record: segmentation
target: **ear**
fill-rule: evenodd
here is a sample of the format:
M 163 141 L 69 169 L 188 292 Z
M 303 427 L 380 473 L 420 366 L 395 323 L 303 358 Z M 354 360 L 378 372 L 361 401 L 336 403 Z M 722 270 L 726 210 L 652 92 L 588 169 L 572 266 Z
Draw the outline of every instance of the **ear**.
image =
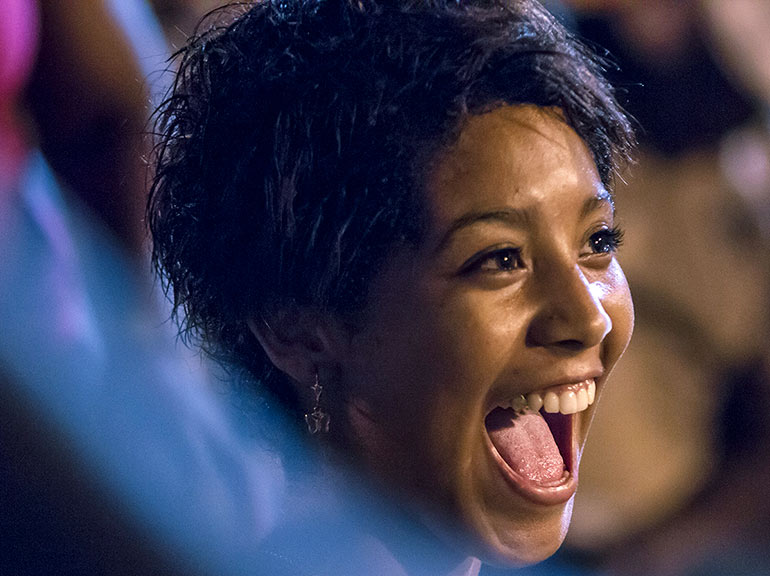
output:
M 342 346 L 340 329 L 329 315 L 306 309 L 291 307 L 273 312 L 266 316 L 255 317 L 248 321 L 249 327 L 274 365 L 297 383 L 311 385 L 320 366 L 335 364 Z

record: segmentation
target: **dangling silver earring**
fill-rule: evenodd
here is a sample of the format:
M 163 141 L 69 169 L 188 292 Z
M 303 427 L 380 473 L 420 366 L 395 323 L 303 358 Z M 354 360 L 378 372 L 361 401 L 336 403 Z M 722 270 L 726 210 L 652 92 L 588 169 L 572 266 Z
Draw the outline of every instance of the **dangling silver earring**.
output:
M 314 403 L 312 412 L 305 414 L 305 420 L 310 434 L 314 435 L 320 432 L 329 433 L 330 418 L 329 414 L 321 409 L 320 402 L 320 398 L 324 388 L 320 384 L 318 371 L 316 369 L 315 376 L 315 381 L 311 389 L 314 395 Z

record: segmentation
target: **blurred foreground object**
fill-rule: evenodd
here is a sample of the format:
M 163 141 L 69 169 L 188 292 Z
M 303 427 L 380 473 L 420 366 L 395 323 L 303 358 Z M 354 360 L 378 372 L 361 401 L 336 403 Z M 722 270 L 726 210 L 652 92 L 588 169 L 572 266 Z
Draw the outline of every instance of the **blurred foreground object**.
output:
M 144 79 L 130 47 L 101 2 L 43 2 L 4 0 L 0 7 L 0 243 L 0 529 L 0 574 L 239 574 L 253 535 L 270 517 L 273 480 L 270 455 L 249 448 L 248 436 L 238 428 L 238 412 L 210 388 L 201 369 L 192 368 L 177 348 L 149 280 L 140 272 L 135 257 L 141 257 L 144 168 L 138 154 L 147 106 Z M 59 170 L 56 175 L 34 144 L 37 134 Z M 23 90 L 32 75 L 31 103 Z M 222 505 L 222 494 L 228 494 L 229 509 Z M 38 15 L 43 25 L 38 38 Z

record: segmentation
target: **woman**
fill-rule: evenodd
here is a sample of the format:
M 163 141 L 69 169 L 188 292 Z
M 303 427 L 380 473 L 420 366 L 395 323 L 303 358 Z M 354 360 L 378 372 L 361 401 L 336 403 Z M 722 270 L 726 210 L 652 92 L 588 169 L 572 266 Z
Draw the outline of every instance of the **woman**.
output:
M 618 161 L 625 159 L 632 139 L 629 125 L 589 54 L 536 2 L 386 2 L 329 0 L 261 2 L 197 39 L 184 50 L 173 93 L 160 110 L 156 174 L 149 205 L 155 263 L 169 286 L 188 333 L 199 337 L 205 350 L 247 370 L 267 403 L 274 397 L 296 427 L 264 432 L 287 467 L 289 497 L 314 510 L 321 496 L 291 480 L 298 457 L 281 438 L 299 433 L 320 459 L 296 472 L 302 479 L 347 471 L 395 499 L 375 521 L 356 506 L 345 506 L 345 518 L 374 538 L 354 544 L 344 539 L 299 549 L 281 544 L 270 554 L 322 574 L 334 555 L 335 572 L 362 573 L 454 573 L 478 570 L 477 558 L 517 565 L 538 562 L 556 551 L 565 533 L 577 484 L 578 462 L 596 397 L 630 338 L 634 315 L 627 286 L 614 254 L 620 240 L 609 190 Z M 279 507 L 277 524 L 304 538 L 329 529 L 334 517 L 283 513 Z

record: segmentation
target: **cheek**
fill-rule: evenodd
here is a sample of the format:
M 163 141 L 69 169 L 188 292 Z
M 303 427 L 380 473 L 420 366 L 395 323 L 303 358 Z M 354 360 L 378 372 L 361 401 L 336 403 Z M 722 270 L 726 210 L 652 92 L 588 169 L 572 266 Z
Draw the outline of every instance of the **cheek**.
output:
M 359 440 L 368 438 L 366 451 L 377 453 L 375 459 L 387 467 L 398 466 L 402 481 L 424 484 L 426 470 L 441 470 L 440 478 L 429 478 L 433 484 L 447 485 L 457 481 L 455 468 L 460 469 L 468 459 L 469 446 L 477 444 L 484 403 L 489 389 L 497 380 L 511 354 L 510 348 L 517 339 L 518 325 L 501 311 L 501 302 L 489 303 L 472 294 L 446 298 L 413 298 L 398 306 L 390 306 L 386 314 L 380 314 L 369 330 L 356 339 L 347 359 L 354 358 L 345 371 L 349 396 L 365 406 L 372 418 L 359 420 L 354 431 Z M 436 492 L 449 489 L 436 486 Z
M 607 348 L 607 361 L 605 365 L 609 370 L 625 350 L 630 340 L 633 331 L 635 318 L 632 298 L 626 278 L 619 264 L 616 262 L 610 267 L 607 285 L 607 295 L 603 301 L 605 309 L 612 321 L 613 329 L 608 337 Z

